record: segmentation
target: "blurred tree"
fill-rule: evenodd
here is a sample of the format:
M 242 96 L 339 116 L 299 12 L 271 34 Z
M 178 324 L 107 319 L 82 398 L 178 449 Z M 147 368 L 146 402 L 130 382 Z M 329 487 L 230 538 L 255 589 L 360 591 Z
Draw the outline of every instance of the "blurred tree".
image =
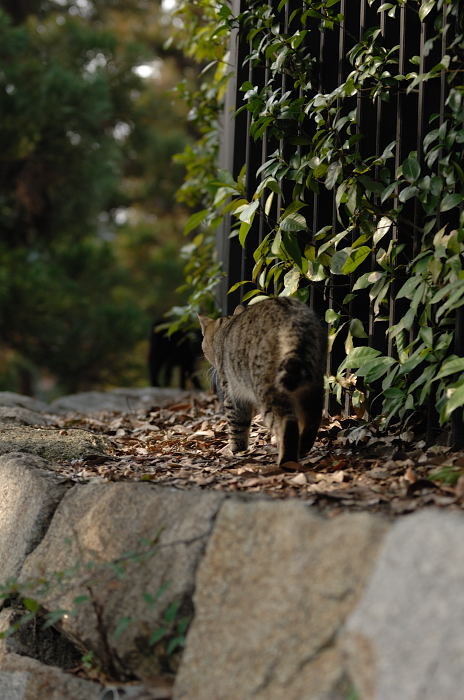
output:
M 174 291 L 182 277 L 177 257 L 185 215 L 173 196 L 181 180 L 179 167 L 171 163 L 172 156 L 185 146 L 184 114 L 172 104 L 168 91 L 180 77 L 175 59 L 162 48 L 169 28 L 169 16 L 163 13 L 159 2 L 128 0 L 124 3 L 98 0 L 14 0 L 0 0 L 0 311 L 0 389 L 32 391 L 31 377 L 44 372 L 56 379 L 61 392 L 107 384 L 146 383 L 144 339 L 152 322 L 176 301 Z

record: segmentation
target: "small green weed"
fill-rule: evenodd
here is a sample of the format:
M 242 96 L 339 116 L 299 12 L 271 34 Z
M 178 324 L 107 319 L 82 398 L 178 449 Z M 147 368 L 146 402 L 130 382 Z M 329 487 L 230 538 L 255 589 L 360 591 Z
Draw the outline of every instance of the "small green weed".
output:
M 40 628 L 54 627 L 66 620 L 77 615 L 82 604 L 89 604 L 94 613 L 101 657 L 93 649 L 86 649 L 82 657 L 82 666 L 89 674 L 97 667 L 116 680 L 127 680 L 131 675 L 118 654 L 114 641 L 122 637 L 130 625 L 136 622 L 144 622 L 129 615 L 122 616 L 116 620 L 112 632 L 104 619 L 101 598 L 101 576 L 108 582 L 108 572 L 111 579 L 121 579 L 128 574 L 127 568 L 128 564 L 142 565 L 157 552 L 158 536 L 154 540 L 143 541 L 139 550 L 128 552 L 109 562 L 78 561 L 71 569 L 48 573 L 47 576 L 20 582 L 16 579 L 11 579 L 0 585 L 0 599 L 4 606 L 13 608 L 17 612 L 8 628 L 0 632 L 0 638 L 8 638 L 30 625 L 40 623 Z M 162 657 L 162 665 L 169 669 L 172 655 L 185 645 L 186 632 L 192 616 L 183 614 L 190 607 L 181 600 L 172 600 L 165 608 L 161 605 L 156 627 L 152 633 L 148 633 L 146 643 L 147 649 L 151 654 L 157 644 L 156 655 Z M 40 599 L 57 591 L 61 594 L 73 590 L 78 585 L 85 592 L 74 597 L 69 608 L 46 609 Z M 147 608 L 153 610 L 171 585 L 171 581 L 164 581 L 153 593 L 145 591 L 142 595 Z M 131 567 L 131 576 L 135 572 Z
M 464 468 L 454 465 L 443 465 L 438 469 L 430 473 L 431 480 L 435 481 L 439 481 L 449 486 L 455 486 L 460 477 L 464 475 Z

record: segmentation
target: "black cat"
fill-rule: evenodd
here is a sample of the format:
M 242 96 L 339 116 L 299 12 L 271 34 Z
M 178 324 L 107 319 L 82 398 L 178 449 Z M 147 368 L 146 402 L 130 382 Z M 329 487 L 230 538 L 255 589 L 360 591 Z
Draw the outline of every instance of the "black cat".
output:
M 186 388 L 188 381 L 196 389 L 201 389 L 201 384 L 196 373 L 197 360 L 202 356 L 201 343 L 201 333 L 197 331 L 191 331 L 187 332 L 179 330 L 168 336 L 165 330 L 159 330 L 159 322 L 152 324 L 149 341 L 149 354 L 148 361 L 151 386 L 170 386 L 173 378 L 174 371 L 179 368 L 179 385 L 182 389 Z

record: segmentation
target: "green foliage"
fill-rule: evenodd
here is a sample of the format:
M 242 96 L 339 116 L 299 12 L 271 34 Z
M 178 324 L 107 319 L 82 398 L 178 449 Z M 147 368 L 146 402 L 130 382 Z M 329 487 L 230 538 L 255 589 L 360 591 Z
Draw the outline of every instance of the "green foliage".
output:
M 259 183 L 254 193 L 245 193 L 244 174 L 236 181 L 224 171 L 210 178 L 210 164 L 195 174 L 203 211 L 191 218 L 192 228 L 201 221 L 217 221 L 231 214 L 234 220 L 233 233 L 244 244 L 257 216 L 264 216 L 268 233 L 254 253 L 255 265 L 246 298 L 255 301 L 271 294 L 296 295 L 307 301 L 311 285 L 320 287 L 330 305 L 331 284 L 346 284 L 348 292 L 341 308 L 329 308 L 330 341 L 343 338 L 347 357 L 328 384 L 340 401 L 345 390 L 351 391 L 356 405 L 364 405 L 365 388 L 380 396 L 385 424 L 403 419 L 432 400 L 443 425 L 464 402 L 464 359 L 453 354 L 455 313 L 464 305 L 464 168 L 464 88 L 462 83 L 464 38 L 460 0 L 396 0 L 390 3 L 368 0 L 379 16 L 378 26 L 369 27 L 347 55 L 351 67 L 345 80 L 330 92 L 320 92 L 316 56 L 311 52 L 309 39 L 313 31 L 336 32 L 343 21 L 339 1 L 308 0 L 289 13 L 288 33 L 276 29 L 288 2 L 282 0 L 277 7 L 256 0 L 247 4 L 240 17 L 231 17 L 228 3 L 203 0 L 201 7 L 216 13 L 216 24 L 209 18 L 207 36 L 222 36 L 237 26 L 250 45 L 247 61 L 269 69 L 265 86 L 260 88 L 247 81 L 241 86 L 254 140 L 281 139 L 288 147 L 271 152 L 259 170 Z M 411 151 L 401 162 L 397 156 L 397 142 L 393 141 L 378 151 L 368 153 L 359 129 L 357 104 L 360 99 L 379 105 L 418 91 L 424 82 L 442 80 L 447 94 L 444 115 L 432 114 L 419 151 Z M 426 56 L 441 55 L 439 62 L 425 70 L 418 56 L 412 56 L 404 72 L 400 72 L 399 46 L 387 46 L 379 25 L 382 13 L 386 22 L 398 21 L 399 9 L 405 6 L 427 24 Z M 376 349 L 362 347 L 368 335 L 361 321 L 349 311 L 369 296 L 376 324 L 389 321 L 388 296 L 393 291 L 406 310 L 387 328 L 394 352 L 389 358 Z M 310 231 L 312 194 L 333 192 L 338 227 L 332 226 L 332 211 L 327 212 L 327 223 L 317 231 Z M 417 247 L 412 256 L 398 240 L 397 230 L 409 226 L 407 210 L 412 203 L 421 214 Z M 220 103 L 220 87 L 210 83 L 198 97 L 197 112 L 214 97 Z M 193 40 L 198 29 L 190 24 Z M 362 376 L 362 387 L 355 382 Z
M 124 3 L 92 1 L 87 3 L 32 1 L 0 4 L 0 151 L 0 389 L 33 392 L 42 376 L 55 383 L 54 394 L 100 386 L 146 383 L 146 346 L 150 325 L 161 317 L 171 302 L 182 303 L 183 297 L 174 290 L 180 284 L 182 263 L 179 256 L 186 208 L 174 201 L 181 178 L 181 166 L 172 164 L 172 157 L 186 145 L 183 107 L 174 107 L 169 90 L 179 77 L 176 57 L 162 49 L 168 26 L 160 20 L 160 7 L 151 8 L 142 0 Z M 135 69 L 153 58 L 163 67 L 158 78 L 142 79 Z
M 462 466 L 460 467 L 456 465 L 445 465 L 431 472 L 430 476 L 432 480 L 438 481 L 450 486 L 455 486 L 459 480 L 464 476 L 464 470 Z
M 115 188 L 120 157 L 111 129 L 116 122 L 110 85 L 103 70 L 91 71 L 88 66 L 92 56 L 101 55 L 101 61 L 109 59 L 114 50 L 114 38 L 102 31 L 86 31 L 77 20 L 69 20 L 64 26 L 31 24 L 27 26 L 12 27 L 6 14 L 0 12 L 0 58 L 1 72 L 0 107 L 2 115 L 0 146 L 2 153 L 0 215 L 2 239 L 12 246 L 40 244 L 44 246 L 57 237 L 75 238 L 85 236 L 95 225 L 96 217 Z
M 230 74 L 226 56 L 229 28 L 230 8 L 225 3 L 217 4 L 208 0 L 200 0 L 196 3 L 180 2 L 175 14 L 182 19 L 183 27 L 172 39 L 191 60 L 201 67 L 200 81 L 191 86 L 185 81 L 178 86 L 179 97 L 189 106 L 188 118 L 197 135 L 197 140 L 175 158 L 185 168 L 186 174 L 183 184 L 177 194 L 178 200 L 197 210 L 188 220 L 184 229 L 185 236 L 196 232 L 182 249 L 182 256 L 185 262 L 184 273 L 185 284 L 180 289 L 181 293 L 187 294 L 187 305 L 171 308 L 171 331 L 182 327 L 197 326 L 196 314 L 201 313 L 213 314 L 215 306 L 215 290 L 221 271 L 215 255 L 215 233 L 221 218 L 215 209 L 216 187 L 210 183 L 220 180 L 217 164 L 219 144 L 219 118 L 221 103 Z
M 108 244 L 88 240 L 49 247 L 47 251 L 36 252 L 34 256 L 22 247 L 12 250 L 0 245 L 0 254 L 6 273 L 0 275 L 0 305 L 2 309 L 3 341 L 8 347 L 21 353 L 27 347 L 27 358 L 35 367 L 50 367 L 61 380 L 62 389 L 69 392 L 92 387 L 96 384 L 111 383 L 115 372 L 130 379 L 131 366 L 126 354 L 133 347 L 134 338 L 144 337 L 145 321 L 143 314 L 128 298 L 124 289 L 127 285 L 127 273 L 115 263 L 114 256 Z
M 358 692 L 354 686 L 352 686 L 348 692 L 346 700 L 361 700 Z

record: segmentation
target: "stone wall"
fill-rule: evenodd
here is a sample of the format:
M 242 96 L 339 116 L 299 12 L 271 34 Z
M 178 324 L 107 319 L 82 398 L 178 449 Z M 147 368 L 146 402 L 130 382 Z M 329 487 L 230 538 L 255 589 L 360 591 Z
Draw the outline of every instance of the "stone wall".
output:
M 55 628 L 43 630 L 40 621 L 0 641 L 0 698 L 11 700 L 73 700 L 116 697 L 147 699 L 225 700 L 459 700 L 464 686 L 464 558 L 464 515 L 433 508 L 392 521 L 377 515 L 358 512 L 325 518 L 298 500 L 278 501 L 260 497 L 241 497 L 197 489 L 180 491 L 145 483 L 72 483 L 58 471 L 52 457 L 60 447 L 60 436 L 56 430 L 52 452 L 44 457 L 42 438 L 48 408 L 15 403 L 11 397 L 3 412 L 8 421 L 16 410 L 29 434 L 27 451 L 11 451 L 12 432 L 0 447 L 0 561 L 3 581 L 10 579 L 0 615 L 0 629 L 9 630 L 19 616 L 11 581 L 48 611 L 67 611 Z M 76 673 L 82 653 L 91 651 L 99 661 L 90 680 Z M 191 619 L 184 651 L 167 649 L 175 634 L 182 636 L 181 621 Z M 88 448 L 89 436 L 77 435 L 73 455 Z M 172 688 L 165 670 L 176 671 Z M 36 410 L 42 421 L 30 416 Z

